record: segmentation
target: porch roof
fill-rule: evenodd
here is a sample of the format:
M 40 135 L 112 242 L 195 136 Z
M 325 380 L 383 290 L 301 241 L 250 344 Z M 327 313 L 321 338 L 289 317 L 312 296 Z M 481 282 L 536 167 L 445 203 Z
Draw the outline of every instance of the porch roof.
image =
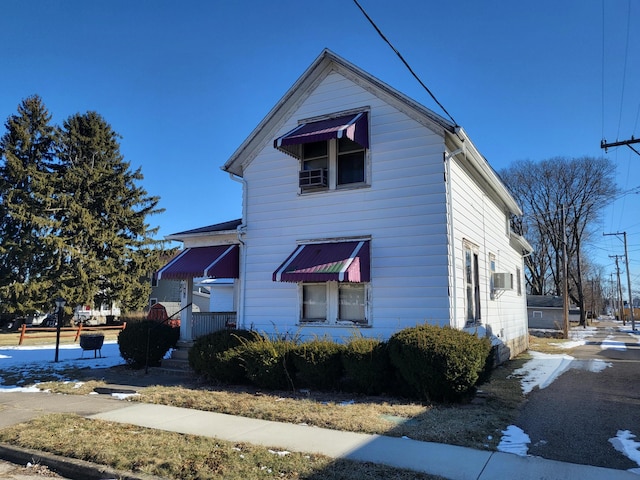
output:
M 200 277 L 231 278 L 239 278 L 239 248 L 237 244 L 232 245 L 225 245 L 198 247 L 186 248 L 183 252 L 168 263 L 157 272 L 157 279 L 184 279 Z

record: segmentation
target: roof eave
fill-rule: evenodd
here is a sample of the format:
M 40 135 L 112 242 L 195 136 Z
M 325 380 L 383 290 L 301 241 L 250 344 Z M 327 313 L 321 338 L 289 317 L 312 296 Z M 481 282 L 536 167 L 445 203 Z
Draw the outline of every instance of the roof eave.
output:
M 475 171 L 479 174 L 491 189 L 504 204 L 509 212 L 520 217 L 523 213 L 518 204 L 499 177 L 482 154 L 478 150 L 462 127 L 457 127 L 455 132 L 448 132 L 448 138 L 456 147 L 463 150 L 466 158 Z

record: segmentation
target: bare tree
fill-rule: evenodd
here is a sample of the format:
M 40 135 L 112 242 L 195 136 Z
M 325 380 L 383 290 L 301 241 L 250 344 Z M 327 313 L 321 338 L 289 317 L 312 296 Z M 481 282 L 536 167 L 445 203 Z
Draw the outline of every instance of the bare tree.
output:
M 599 219 L 604 207 L 614 198 L 618 191 L 615 182 L 615 165 L 607 159 L 590 157 L 573 158 L 557 157 L 537 162 L 526 160 L 517 161 L 510 167 L 500 172 L 501 177 L 516 198 L 524 212 L 522 219 L 514 219 L 514 229 L 526 237 L 536 251 L 526 259 L 526 279 L 531 293 L 539 295 L 550 294 L 561 295 L 563 278 L 563 243 L 566 242 L 569 268 L 569 296 L 581 309 L 581 325 L 585 322 L 585 301 L 583 271 L 585 264 L 582 253 L 592 237 L 592 230 Z M 565 218 L 566 231 L 563 231 L 562 214 Z

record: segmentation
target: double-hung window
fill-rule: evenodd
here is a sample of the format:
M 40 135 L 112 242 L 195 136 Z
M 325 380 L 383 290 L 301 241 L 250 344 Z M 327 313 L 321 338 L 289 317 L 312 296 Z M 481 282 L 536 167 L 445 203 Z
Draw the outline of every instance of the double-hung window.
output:
M 477 247 L 467 242 L 464 242 L 464 272 L 466 300 L 466 312 L 467 324 L 475 324 L 481 322 L 480 288 L 479 283 L 479 256 Z
M 300 314 L 300 324 L 321 323 L 343 325 L 369 325 L 368 299 L 368 291 L 370 283 L 370 240 L 365 238 L 351 240 L 302 244 L 297 246 L 294 250 L 273 273 L 272 281 L 297 283 L 299 296 Z
M 302 300 L 301 323 L 327 323 L 367 325 L 366 305 L 366 291 L 367 285 L 363 283 L 351 283 L 328 282 L 324 283 L 301 283 Z
M 369 145 L 368 130 L 368 116 L 366 112 L 358 112 L 345 115 L 325 118 L 321 120 L 305 122 L 274 141 L 274 147 L 298 159 L 300 164 L 298 181 L 301 193 L 336 190 L 343 188 L 350 188 L 368 185 L 367 157 Z

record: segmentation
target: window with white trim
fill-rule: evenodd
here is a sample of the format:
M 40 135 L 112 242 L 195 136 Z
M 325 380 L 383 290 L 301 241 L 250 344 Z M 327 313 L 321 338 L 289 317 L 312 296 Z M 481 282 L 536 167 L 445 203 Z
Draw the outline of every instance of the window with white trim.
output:
M 494 301 L 496 297 L 495 295 L 495 291 L 494 276 L 496 272 L 496 258 L 494 254 L 489 254 L 489 270 L 490 292 L 490 299 Z
M 464 244 L 464 267 L 465 289 L 465 300 L 467 324 L 472 324 L 479 323 L 481 319 L 480 290 L 479 281 L 479 260 L 478 247 L 465 241 Z
M 366 149 L 348 138 L 341 138 L 309 143 L 302 145 L 302 151 L 300 181 L 301 192 L 311 192 L 361 186 L 367 185 Z
M 522 294 L 522 278 L 521 271 L 519 267 L 516 267 L 516 273 L 517 291 L 517 295 L 521 296 Z
M 326 282 L 322 283 L 300 283 L 301 307 L 300 323 L 316 323 L 362 325 L 367 325 L 367 284 L 363 283 L 333 282 Z

